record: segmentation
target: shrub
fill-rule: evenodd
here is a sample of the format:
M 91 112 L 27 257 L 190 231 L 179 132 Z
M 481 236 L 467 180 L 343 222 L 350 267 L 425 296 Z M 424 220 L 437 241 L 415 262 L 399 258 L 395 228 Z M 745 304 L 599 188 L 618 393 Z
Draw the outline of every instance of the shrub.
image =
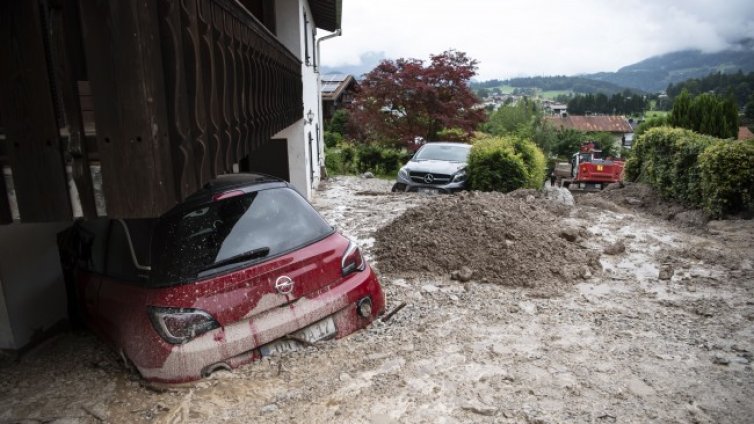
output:
M 400 149 L 373 144 L 358 144 L 343 142 L 334 147 L 326 149 L 325 164 L 330 175 L 339 175 L 357 174 L 369 171 L 380 176 L 394 176 L 402 165 L 409 160 L 411 154 L 404 149 Z
M 710 145 L 714 142 L 714 138 L 697 134 L 689 130 L 664 127 L 657 127 L 649 130 L 638 138 L 634 146 L 633 153 L 626 166 L 626 174 L 629 179 L 644 182 L 658 190 L 663 197 L 675 199 L 691 205 L 700 205 L 702 200 L 698 162 L 698 156 Z
M 520 188 L 539 188 L 544 181 L 546 169 L 546 162 L 543 154 L 531 140 L 509 136 L 477 140 L 472 147 L 468 164 L 469 184 L 470 188 L 475 190 L 508 192 Z
M 750 215 L 754 212 L 754 141 L 736 141 L 732 142 L 718 141 L 703 152 L 699 159 L 701 171 L 701 185 L 703 194 L 705 211 L 716 218 L 731 213 L 743 212 Z
M 717 217 L 739 212 L 754 213 L 754 143 L 722 140 L 692 132 L 688 130 L 660 127 L 650 129 L 638 138 L 626 167 L 626 175 L 630 179 L 647 183 L 658 191 L 663 197 L 680 201 L 688 205 L 703 208 L 710 216 Z
M 540 188 L 545 179 L 547 168 L 547 161 L 542 151 L 530 139 L 517 138 L 514 143 L 514 149 L 521 157 L 526 167 L 528 176 L 527 181 L 527 187 L 532 188 Z
M 447 128 L 442 130 L 437 133 L 437 139 L 440 141 L 469 142 L 471 136 L 468 132 L 460 128 Z
M 326 130 L 323 134 L 324 142 L 326 147 L 334 148 L 339 144 L 341 144 L 345 141 L 341 133 L 328 131 Z

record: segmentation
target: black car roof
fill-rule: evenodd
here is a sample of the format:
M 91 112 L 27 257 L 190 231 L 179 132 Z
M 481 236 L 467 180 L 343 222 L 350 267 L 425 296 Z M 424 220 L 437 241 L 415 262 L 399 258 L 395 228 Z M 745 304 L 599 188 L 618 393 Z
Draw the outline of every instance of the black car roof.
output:
M 212 201 L 214 195 L 225 192 L 235 190 L 239 190 L 249 193 L 265 189 L 284 187 L 290 187 L 289 183 L 279 178 L 263 174 L 251 173 L 240 173 L 234 174 L 221 175 L 206 184 L 199 190 L 192 194 L 165 214 L 163 216 L 171 215 L 175 213 L 192 209 L 198 206 Z

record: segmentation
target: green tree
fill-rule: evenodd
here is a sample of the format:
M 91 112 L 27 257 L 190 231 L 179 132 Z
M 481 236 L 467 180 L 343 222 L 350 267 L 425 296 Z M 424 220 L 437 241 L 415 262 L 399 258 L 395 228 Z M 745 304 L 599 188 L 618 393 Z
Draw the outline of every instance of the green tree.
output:
M 738 109 L 735 98 L 731 95 L 724 98 L 715 94 L 705 93 L 692 98 L 685 89 L 675 100 L 670 117 L 671 125 L 692 130 L 699 133 L 721 138 L 736 138 L 739 124 Z
M 691 97 L 685 88 L 677 98 L 674 101 L 669 121 L 672 126 L 679 127 L 688 128 L 689 124 L 689 112 L 691 105 Z
M 754 120 L 754 94 L 750 95 L 748 100 L 744 108 L 744 116 L 749 119 Z
M 535 102 L 525 97 L 515 104 L 503 105 L 491 115 L 489 121 L 483 128 L 488 132 L 497 136 L 512 134 L 520 131 L 524 126 L 528 129 L 533 129 L 537 122 L 541 114 Z
M 334 112 L 332 117 L 329 121 L 325 123 L 325 131 L 341 134 L 339 135 L 345 135 L 346 133 L 349 116 L 348 111 L 344 109 L 339 109 Z

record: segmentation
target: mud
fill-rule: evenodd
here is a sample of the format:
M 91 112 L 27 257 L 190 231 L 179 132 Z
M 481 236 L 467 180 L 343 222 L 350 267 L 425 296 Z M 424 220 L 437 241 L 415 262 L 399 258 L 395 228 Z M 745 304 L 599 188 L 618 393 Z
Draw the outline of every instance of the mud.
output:
M 553 291 L 565 285 L 569 286 L 581 278 L 588 278 L 601 269 L 598 260 L 599 253 L 592 251 L 582 243 L 579 227 L 564 228 L 558 217 L 545 206 L 554 202 L 537 198 L 525 192 L 509 195 L 497 193 L 470 192 L 436 198 L 430 203 L 410 209 L 376 233 L 377 243 L 374 250 L 381 271 L 409 275 L 412 269 L 416 276 L 450 275 L 454 271 L 467 266 L 473 272 L 472 278 L 479 281 L 510 286 L 535 287 L 539 289 Z
M 342 340 L 324 342 L 287 355 L 264 360 L 186 387 L 162 392 L 146 388 L 137 377 L 123 369 L 116 356 L 89 334 L 66 334 L 0 371 L 0 422 L 115 423 L 299 422 L 320 423 L 684 423 L 745 423 L 754 416 L 754 374 L 751 363 L 754 351 L 754 278 L 751 274 L 754 228 L 751 221 L 710 221 L 702 232 L 690 233 L 666 221 L 622 206 L 618 212 L 580 205 L 557 217 L 561 228 L 573 228 L 585 250 L 599 253 L 621 241 L 625 250 L 598 258 L 603 269 L 587 279 L 565 280 L 557 296 L 529 287 L 483 283 L 475 279 L 465 283 L 450 280 L 447 274 L 396 268 L 388 272 L 386 263 L 377 263 L 390 309 L 404 302 L 408 304 L 386 323 L 379 322 Z M 374 179 L 340 178 L 326 185 L 314 205 L 342 230 L 365 245 L 365 253 L 375 256 L 375 233 L 412 207 L 426 208 L 453 198 L 389 193 L 390 182 Z M 657 278 L 663 266 L 674 269 L 669 281 Z M 547 268 L 549 255 L 538 261 Z
M 664 199 L 654 190 L 646 184 L 625 182 L 623 186 L 611 187 L 600 192 L 587 193 L 577 196 L 579 206 L 593 206 L 597 208 L 619 212 L 629 210 L 646 214 L 669 221 L 678 226 L 693 229 L 703 229 L 709 220 L 702 210 L 685 205 L 680 202 Z

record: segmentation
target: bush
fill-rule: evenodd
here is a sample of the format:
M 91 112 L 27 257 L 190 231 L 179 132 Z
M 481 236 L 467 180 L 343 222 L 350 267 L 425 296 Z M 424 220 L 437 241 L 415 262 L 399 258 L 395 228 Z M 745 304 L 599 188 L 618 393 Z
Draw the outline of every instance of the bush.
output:
M 328 131 L 326 130 L 323 134 L 324 142 L 326 147 L 333 148 L 340 144 L 344 143 L 344 139 L 341 133 Z
M 631 157 L 627 163 L 625 171 L 628 179 L 646 183 L 656 189 L 663 197 L 676 200 L 691 206 L 703 208 L 710 216 L 719 217 L 728 214 L 742 212 L 751 213 L 754 209 L 754 143 L 727 141 L 698 134 L 688 130 L 660 127 L 651 129 L 637 138 Z
M 754 212 L 754 141 L 736 141 L 732 142 L 720 141 L 711 146 L 700 156 L 699 160 L 701 171 L 701 183 L 704 201 L 704 208 L 711 215 L 717 217 L 732 213 L 742 212 L 751 216 Z
M 402 165 L 410 159 L 411 153 L 405 150 L 373 144 L 358 144 L 343 142 L 334 147 L 326 148 L 325 164 L 329 175 L 349 175 L 358 174 L 369 171 L 379 176 L 395 176 Z
M 540 188 L 544 180 L 546 169 L 546 162 L 543 154 L 531 140 L 508 136 L 477 140 L 472 147 L 468 162 L 469 185 L 472 190 L 509 192 L 519 188 Z
M 663 127 L 657 127 L 649 130 L 638 138 L 634 146 L 633 153 L 626 166 L 626 174 L 628 179 L 645 182 L 655 188 L 663 197 L 677 200 L 687 204 L 696 205 L 702 205 L 702 195 L 698 163 L 698 156 L 716 140 L 711 137 L 700 135 L 688 130 Z
M 442 130 L 437 133 L 437 140 L 440 141 L 465 142 L 470 142 L 471 134 L 464 130 L 460 128 L 447 128 Z

